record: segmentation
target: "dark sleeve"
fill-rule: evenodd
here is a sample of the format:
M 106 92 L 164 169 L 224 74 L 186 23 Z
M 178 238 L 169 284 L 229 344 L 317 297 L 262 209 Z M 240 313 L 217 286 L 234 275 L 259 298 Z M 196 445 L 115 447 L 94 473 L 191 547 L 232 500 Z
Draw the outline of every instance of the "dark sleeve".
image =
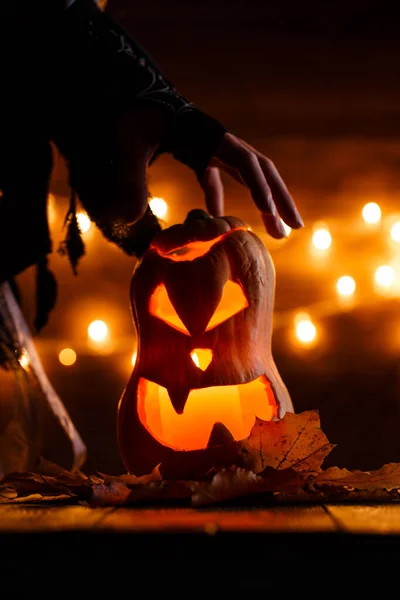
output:
M 194 106 L 190 100 L 180 95 L 174 86 L 155 64 L 148 52 L 107 13 L 101 11 L 93 0 L 76 0 L 68 11 L 73 35 L 81 39 L 82 52 L 89 52 L 93 58 L 92 65 L 97 63 L 99 71 L 98 76 L 103 82 L 103 94 L 121 110 L 129 109 L 134 105 L 142 105 L 153 106 L 165 116 L 165 131 L 158 154 L 164 152 L 170 153 L 178 160 L 198 172 L 204 170 L 226 130 L 223 125 Z

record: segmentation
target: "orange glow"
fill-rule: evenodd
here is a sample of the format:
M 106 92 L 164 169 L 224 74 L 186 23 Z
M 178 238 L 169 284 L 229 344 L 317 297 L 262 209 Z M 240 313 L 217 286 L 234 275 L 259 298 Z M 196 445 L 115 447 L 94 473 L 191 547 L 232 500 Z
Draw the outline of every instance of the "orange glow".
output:
M 217 309 L 213 315 L 206 328 L 206 332 L 226 320 L 235 314 L 248 307 L 248 302 L 240 285 L 228 279 L 224 287 L 222 297 Z
M 30 363 L 30 359 L 28 354 L 26 350 L 24 348 L 21 353 L 18 359 L 19 362 L 22 368 L 25 369 L 29 367 Z
M 154 316 L 160 319 L 179 331 L 187 335 L 190 335 L 187 329 L 179 317 L 171 302 L 164 284 L 160 284 L 154 291 L 150 299 L 149 312 Z
M 179 415 L 175 412 L 170 400 L 167 389 L 155 383 L 143 378 L 139 380 L 138 391 L 138 410 L 140 421 L 154 438 L 162 444 L 176 450 L 192 450 L 206 448 L 213 427 L 216 422 L 221 422 L 228 428 L 236 440 L 244 439 L 249 435 L 255 421 L 256 416 L 264 420 L 271 421 L 277 414 L 277 406 L 270 383 L 264 375 L 247 384 L 214 387 L 191 390 L 183 414 Z
M 90 230 L 91 225 L 91 221 L 88 215 L 84 212 L 78 212 L 76 216 L 77 218 L 78 225 L 81 232 L 81 233 L 85 233 Z
M 205 371 L 211 362 L 213 355 L 212 351 L 209 349 L 194 349 L 190 354 L 191 357 L 196 366 L 202 370 Z
M 105 322 L 100 320 L 96 320 L 91 322 L 88 328 L 88 334 L 90 339 L 96 342 L 104 341 L 107 337 L 108 333 L 108 328 Z
M 73 365 L 76 361 L 77 357 L 76 353 L 73 349 L 69 348 L 65 348 L 59 352 L 59 362 L 65 366 L 69 366 Z
M 228 279 L 224 287 L 221 299 L 216 311 L 211 318 L 206 328 L 206 331 L 210 330 L 234 315 L 248 307 L 248 302 L 240 285 Z M 170 300 L 168 293 L 164 284 L 160 284 L 154 291 L 150 299 L 149 312 L 154 316 L 160 319 L 179 331 L 189 336 L 190 334 L 178 315 Z
M 168 211 L 168 206 L 166 202 L 163 198 L 157 197 L 153 197 L 150 201 L 149 203 L 151 211 L 155 214 L 157 218 L 161 219 L 165 217 Z
M 177 262 L 184 261 L 190 261 L 203 256 L 208 253 L 209 250 L 222 239 L 233 232 L 238 230 L 249 231 L 250 227 L 240 227 L 231 230 L 213 239 L 204 241 L 194 241 L 182 246 L 175 248 L 168 252 L 164 252 L 155 246 L 150 246 L 156 250 L 159 255 Z

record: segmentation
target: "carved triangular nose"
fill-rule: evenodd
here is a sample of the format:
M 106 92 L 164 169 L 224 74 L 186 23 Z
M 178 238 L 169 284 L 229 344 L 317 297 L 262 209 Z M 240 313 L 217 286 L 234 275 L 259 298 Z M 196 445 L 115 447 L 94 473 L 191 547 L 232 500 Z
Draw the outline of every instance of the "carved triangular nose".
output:
M 202 370 L 205 371 L 211 362 L 213 357 L 212 351 L 210 349 L 206 349 L 202 348 L 203 349 L 194 349 L 190 354 L 191 357 L 196 366 Z

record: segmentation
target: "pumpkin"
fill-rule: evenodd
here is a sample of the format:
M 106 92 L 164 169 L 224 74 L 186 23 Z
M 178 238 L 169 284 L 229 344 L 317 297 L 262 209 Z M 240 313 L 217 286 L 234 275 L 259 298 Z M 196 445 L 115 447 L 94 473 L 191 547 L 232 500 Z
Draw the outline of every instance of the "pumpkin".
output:
M 131 305 L 138 341 L 137 358 L 130 380 L 123 393 L 118 406 L 118 442 L 121 458 L 128 471 L 137 475 L 146 474 L 178 453 L 201 451 L 228 444 L 230 440 L 242 440 L 248 436 L 257 418 L 270 421 L 294 411 L 290 396 L 279 374 L 271 352 L 272 316 L 275 292 L 275 269 L 269 253 L 260 238 L 252 232 L 245 222 L 235 217 L 212 218 L 203 210 L 195 209 L 189 213 L 184 223 L 171 226 L 158 234 L 135 268 L 131 282 Z

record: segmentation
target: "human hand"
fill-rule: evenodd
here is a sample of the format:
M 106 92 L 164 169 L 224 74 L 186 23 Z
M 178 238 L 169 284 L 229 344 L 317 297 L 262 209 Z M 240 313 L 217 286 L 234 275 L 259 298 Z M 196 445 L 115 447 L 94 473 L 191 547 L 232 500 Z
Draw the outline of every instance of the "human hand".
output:
M 221 141 L 204 172 L 196 175 L 204 191 L 207 210 L 214 216 L 222 216 L 224 212 L 224 192 L 220 171 L 224 171 L 249 190 L 254 203 L 260 212 L 267 233 L 278 240 L 287 236 L 282 221 L 294 229 L 303 228 L 303 222 L 292 198 L 280 174 L 271 160 L 244 141 L 228 132 L 223 135 Z M 157 149 L 164 127 L 164 123 L 160 114 L 150 109 L 143 109 L 126 115 L 119 120 L 117 145 L 118 183 L 114 200 L 114 207 L 131 223 L 137 222 L 145 212 L 148 203 L 147 170 L 152 157 Z
M 297 229 L 304 226 L 302 219 L 288 190 L 274 163 L 247 143 L 228 132 L 224 135 L 222 140 L 203 175 L 198 178 L 204 191 L 208 211 L 214 216 L 222 216 L 224 212 L 224 193 L 220 170 L 226 172 L 241 184 L 249 189 L 254 203 L 259 210 L 267 232 L 273 237 L 279 239 L 287 236 L 281 220 L 292 228 Z

